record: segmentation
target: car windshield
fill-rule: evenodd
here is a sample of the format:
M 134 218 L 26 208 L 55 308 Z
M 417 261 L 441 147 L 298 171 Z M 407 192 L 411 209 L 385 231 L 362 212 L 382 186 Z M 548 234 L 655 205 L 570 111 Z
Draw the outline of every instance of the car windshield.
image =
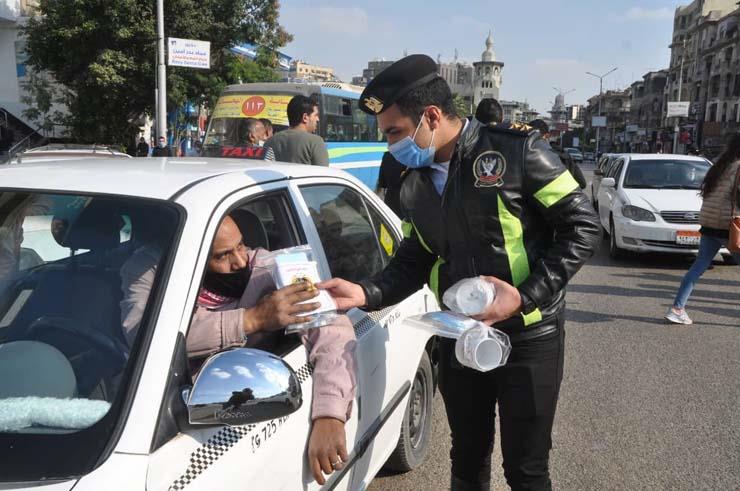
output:
M 2 481 L 19 481 L 51 479 L 83 474 L 97 461 L 116 425 L 130 376 L 129 366 L 135 357 L 146 320 L 156 273 L 137 269 L 137 258 L 144 254 L 156 258 L 154 264 L 166 260 L 179 220 L 177 210 L 170 205 L 137 199 L 0 191 L 0 373 L 0 459 L 3 463 Z M 130 293 L 135 283 L 138 287 L 134 295 Z
M 631 162 L 627 169 L 624 181 L 624 188 L 674 189 L 680 189 L 699 190 L 706 174 L 710 167 L 709 163 L 705 161 L 683 160 L 639 160 Z

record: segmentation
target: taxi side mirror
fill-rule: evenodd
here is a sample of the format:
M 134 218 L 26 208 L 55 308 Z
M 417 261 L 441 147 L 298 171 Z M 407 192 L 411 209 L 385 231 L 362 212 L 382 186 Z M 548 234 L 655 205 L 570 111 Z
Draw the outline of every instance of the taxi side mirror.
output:
M 616 186 L 616 182 L 614 178 L 608 177 L 609 178 L 604 178 L 601 182 L 601 186 L 607 188 L 613 188 Z
M 193 387 L 182 394 L 187 407 L 189 422 L 194 425 L 219 425 L 237 426 L 257 423 L 283 417 L 296 411 L 302 406 L 302 397 L 301 384 L 292 368 L 281 358 L 261 350 L 246 348 L 237 348 L 212 355 L 205 363 L 200 371 Z

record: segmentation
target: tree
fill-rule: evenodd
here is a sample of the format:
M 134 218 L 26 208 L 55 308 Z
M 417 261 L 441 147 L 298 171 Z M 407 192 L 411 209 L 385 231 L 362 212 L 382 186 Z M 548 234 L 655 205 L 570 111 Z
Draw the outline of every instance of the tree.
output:
M 28 107 L 23 111 L 23 115 L 36 125 L 36 129 L 46 136 L 54 132 L 56 126 L 66 126 L 65 116 L 59 109 L 55 109 L 55 105 L 63 104 L 65 100 L 64 95 L 64 90 L 49 80 L 48 76 L 35 70 L 30 70 L 28 79 L 24 84 L 24 94 L 20 100 Z
M 73 139 L 90 142 L 126 143 L 138 129 L 137 121 L 144 115 L 153 115 L 156 60 L 156 23 L 155 2 L 148 0 L 117 0 L 113 2 L 100 2 L 96 0 L 40 0 L 37 13 L 25 27 L 29 65 L 39 71 L 48 71 L 54 79 L 67 88 L 65 100 L 70 113 L 68 122 Z M 292 39 L 278 23 L 279 0 L 165 0 L 165 36 L 206 40 L 211 41 L 211 70 L 203 70 L 167 67 L 168 109 L 180 107 L 188 100 L 196 104 L 212 104 L 227 84 L 237 82 L 237 75 L 249 76 L 250 80 L 271 79 L 277 58 L 275 51 Z M 229 47 L 244 42 L 251 42 L 264 46 L 255 62 L 240 60 L 228 51 Z
M 471 106 L 470 102 L 458 94 L 453 94 L 453 103 L 456 109 L 456 111 L 459 117 L 464 118 L 472 114 L 471 111 Z

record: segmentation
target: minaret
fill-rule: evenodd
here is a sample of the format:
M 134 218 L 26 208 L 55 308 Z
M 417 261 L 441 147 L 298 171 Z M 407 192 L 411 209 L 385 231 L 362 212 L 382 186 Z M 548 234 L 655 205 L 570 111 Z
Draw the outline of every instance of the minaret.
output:
M 502 83 L 502 71 L 505 64 L 496 60 L 494 49 L 494 41 L 490 30 L 485 42 L 486 49 L 481 56 L 481 61 L 475 62 L 474 64 L 473 84 L 474 88 L 473 95 L 473 100 L 475 107 L 484 98 L 492 98 L 499 99 L 499 94 Z

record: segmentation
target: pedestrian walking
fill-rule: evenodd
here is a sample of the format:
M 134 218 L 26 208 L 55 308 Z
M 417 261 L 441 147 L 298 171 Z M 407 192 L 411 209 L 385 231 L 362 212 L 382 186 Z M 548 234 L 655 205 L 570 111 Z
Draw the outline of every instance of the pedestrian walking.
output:
M 461 366 L 454 355 L 454 340 L 439 340 L 439 384 L 451 430 L 451 490 L 490 490 L 491 454 L 493 448 L 495 407 L 498 403 L 504 473 L 512 489 L 551 489 L 548 464 L 552 428 L 563 370 L 565 286 L 595 250 L 600 240 L 600 224 L 588 197 L 538 133 L 524 125 L 489 125 L 457 117 L 450 86 L 438 75 L 436 62 L 426 55 L 410 55 L 388 67 L 368 84 L 360 98 L 360 109 L 377 117 L 378 127 L 387 137 L 391 154 L 408 169 L 401 184 L 400 200 L 404 221 L 404 239 L 387 267 L 378 276 L 354 283 L 337 278 L 318 284 L 334 296 L 340 310 L 362 306 L 371 310 L 397 303 L 427 283 L 440 300 L 445 290 L 461 279 L 481 276 L 496 287 L 496 298 L 477 319 L 508 333 L 513 346 L 507 366 L 485 373 Z
M 405 167 L 396 160 L 390 152 L 384 152 L 381 162 L 377 187 L 376 193 L 383 198 L 385 203 L 396 215 L 401 216 L 400 195 L 402 177 Z
M 146 142 L 145 138 L 141 136 L 138 144 L 136 148 L 136 156 L 139 157 L 147 157 L 149 153 L 149 146 Z
M 740 132 L 731 138 L 725 150 L 705 176 L 701 189 L 703 200 L 699 218 L 701 235 L 698 254 L 692 265 L 683 278 L 672 305 L 664 316 L 670 322 L 688 325 L 694 323 L 684 309 L 697 281 L 710 266 L 713 259 L 721 248 L 729 244 L 731 221 L 736 217 L 740 217 L 740 210 L 737 205 L 740 200 Z M 734 256 L 735 261 L 740 263 L 740 254 L 736 252 Z
M 163 136 L 158 137 L 158 143 L 157 147 L 152 150 L 152 157 L 172 157 L 172 150 L 167 144 L 166 138 Z
M 274 159 L 278 161 L 325 166 L 329 165 L 328 151 L 322 138 L 314 133 L 318 127 L 319 121 L 319 110 L 317 100 L 301 95 L 297 95 L 290 100 L 287 107 L 287 112 L 290 128 L 275 134 L 265 144 L 266 152 L 274 154 Z
M 566 152 L 559 146 L 552 141 L 550 144 L 553 150 L 560 158 L 563 163 L 570 172 L 578 184 L 581 189 L 585 189 L 587 185 L 587 182 L 581 169 L 568 152 Z M 549 142 L 550 134 L 549 127 L 546 122 L 541 119 L 535 119 L 527 124 L 540 132 L 544 140 Z
M 475 118 L 483 124 L 498 124 L 503 122 L 503 109 L 499 102 L 494 98 L 483 98 L 478 104 L 475 114 Z

